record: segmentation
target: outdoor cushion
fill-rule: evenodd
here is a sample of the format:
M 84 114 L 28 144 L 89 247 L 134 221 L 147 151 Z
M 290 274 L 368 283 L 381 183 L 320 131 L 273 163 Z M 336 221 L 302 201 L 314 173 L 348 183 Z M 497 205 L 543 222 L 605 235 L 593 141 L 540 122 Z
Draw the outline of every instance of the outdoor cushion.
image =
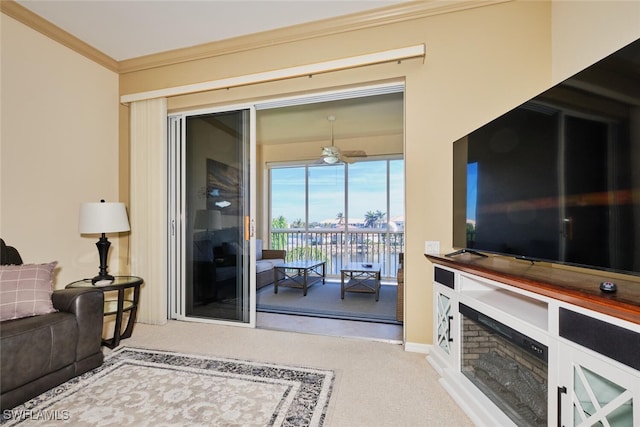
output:
M 272 270 L 275 265 L 284 263 L 284 259 L 263 259 L 259 261 L 256 261 L 256 273 L 259 273 L 265 271 Z

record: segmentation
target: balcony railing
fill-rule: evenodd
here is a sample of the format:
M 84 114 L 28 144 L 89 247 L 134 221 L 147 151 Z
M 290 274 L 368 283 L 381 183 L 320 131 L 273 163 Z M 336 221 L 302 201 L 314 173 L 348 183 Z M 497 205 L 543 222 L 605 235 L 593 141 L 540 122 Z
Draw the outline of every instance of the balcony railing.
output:
M 398 259 L 400 253 L 404 252 L 404 232 L 391 231 L 372 229 L 357 229 L 346 231 L 337 230 L 333 228 L 306 230 L 305 229 L 273 229 L 271 233 L 270 245 L 272 249 L 285 249 L 287 253 L 287 261 L 292 261 L 304 259 L 324 260 L 327 264 L 327 275 L 339 277 L 341 268 L 348 263 L 352 262 L 367 263 L 377 263 L 381 265 L 381 278 L 396 278 L 399 263 Z

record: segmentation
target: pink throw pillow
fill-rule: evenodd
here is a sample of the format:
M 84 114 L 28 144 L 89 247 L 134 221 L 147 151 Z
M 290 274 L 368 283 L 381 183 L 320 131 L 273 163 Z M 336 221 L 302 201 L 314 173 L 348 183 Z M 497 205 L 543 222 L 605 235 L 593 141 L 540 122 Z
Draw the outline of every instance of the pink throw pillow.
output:
M 15 319 L 55 312 L 51 298 L 53 290 L 53 271 L 57 265 L 57 261 L 46 264 L 0 265 L 0 321 Z

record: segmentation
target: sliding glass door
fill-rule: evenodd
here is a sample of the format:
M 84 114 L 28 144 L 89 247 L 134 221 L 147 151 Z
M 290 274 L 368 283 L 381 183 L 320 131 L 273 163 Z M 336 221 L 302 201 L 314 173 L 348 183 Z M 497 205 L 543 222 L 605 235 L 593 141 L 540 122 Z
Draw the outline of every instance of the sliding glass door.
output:
M 253 186 L 255 139 L 252 131 L 255 114 L 252 108 L 230 111 L 197 112 L 169 117 L 169 133 L 172 140 L 171 185 L 171 244 L 175 266 L 173 274 L 172 309 L 174 318 L 225 321 L 255 325 L 255 268 L 251 264 L 252 212 L 251 194 Z

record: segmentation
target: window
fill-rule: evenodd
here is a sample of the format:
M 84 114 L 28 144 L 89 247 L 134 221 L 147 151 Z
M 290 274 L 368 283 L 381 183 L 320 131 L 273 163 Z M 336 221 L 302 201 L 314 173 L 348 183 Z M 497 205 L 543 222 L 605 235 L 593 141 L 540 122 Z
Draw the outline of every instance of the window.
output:
M 327 260 L 328 275 L 339 275 L 341 266 L 349 262 L 370 262 L 382 264 L 382 276 L 394 277 L 397 271 L 398 253 L 403 252 L 404 242 L 404 162 L 401 158 L 363 161 L 350 164 L 322 165 L 270 166 L 270 224 L 271 248 L 287 249 L 287 259 L 292 260 L 309 258 Z

